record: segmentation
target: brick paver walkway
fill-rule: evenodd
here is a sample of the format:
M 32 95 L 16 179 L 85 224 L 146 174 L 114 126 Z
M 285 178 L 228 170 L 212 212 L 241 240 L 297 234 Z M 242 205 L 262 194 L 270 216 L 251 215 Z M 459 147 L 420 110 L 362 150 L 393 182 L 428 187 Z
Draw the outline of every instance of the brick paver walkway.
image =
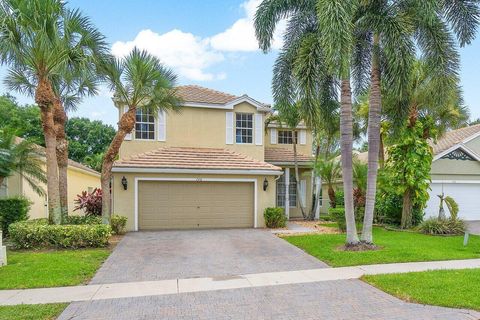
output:
M 149 319 L 181 320 L 192 319 L 236 319 L 255 320 L 260 319 L 291 320 L 295 319 L 310 320 L 317 319 L 340 320 L 388 319 L 393 320 L 445 320 L 480 319 L 480 314 L 470 311 L 419 305 L 403 302 L 359 280 L 341 280 L 333 281 L 250 288 L 147 297 L 129 298 L 72 303 L 57 320 L 78 319 L 95 319 L 114 320 Z

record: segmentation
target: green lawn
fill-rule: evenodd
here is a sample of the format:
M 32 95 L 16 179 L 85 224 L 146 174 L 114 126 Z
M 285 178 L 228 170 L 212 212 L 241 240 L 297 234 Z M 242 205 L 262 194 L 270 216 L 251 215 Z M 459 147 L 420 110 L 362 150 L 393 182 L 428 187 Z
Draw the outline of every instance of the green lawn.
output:
M 480 269 L 467 269 L 463 270 L 444 270 L 399 274 L 366 276 L 362 279 L 388 293 L 410 302 L 449 307 L 464 308 L 480 310 L 480 296 L 479 292 L 480 274 Z
M 4 306 L 0 306 L 0 319 L 17 320 L 47 320 L 54 319 L 65 309 L 68 304 L 46 304 L 42 305 L 26 305 Z
M 345 234 L 324 234 L 314 235 L 292 236 L 284 237 L 285 240 L 332 266 L 350 266 L 368 264 L 422 261 L 445 260 L 476 258 L 480 258 L 480 236 L 471 236 L 469 243 L 467 247 L 463 247 L 463 236 L 448 237 L 434 236 L 430 236 L 412 232 L 390 231 L 376 227 L 374 230 L 374 238 L 375 244 L 381 246 L 381 250 L 356 252 L 338 250 L 338 248 L 344 244 L 345 238 Z
M 8 265 L 0 268 L 0 289 L 12 289 L 77 285 L 85 283 L 91 278 L 102 263 L 108 256 L 110 252 L 108 249 L 80 249 L 78 250 L 40 251 L 10 251 L 7 253 Z

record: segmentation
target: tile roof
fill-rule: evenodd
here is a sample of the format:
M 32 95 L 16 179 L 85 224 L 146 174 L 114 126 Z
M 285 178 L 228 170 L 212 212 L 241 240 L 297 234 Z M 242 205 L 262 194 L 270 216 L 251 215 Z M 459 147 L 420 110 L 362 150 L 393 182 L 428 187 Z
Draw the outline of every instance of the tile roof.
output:
M 273 163 L 283 163 L 294 162 L 294 153 L 292 148 L 283 148 L 277 147 L 279 148 L 265 148 L 264 154 L 264 158 L 266 162 Z M 301 163 L 310 162 L 314 159 L 311 157 L 297 152 L 297 161 Z
M 448 149 L 470 137 L 480 132 L 480 124 L 476 124 L 478 125 L 474 125 L 462 128 L 445 133 L 436 143 L 430 140 L 430 145 L 432 146 L 434 155 L 436 155 Z
M 264 170 L 281 171 L 281 168 L 275 166 L 226 149 L 214 148 L 173 147 L 164 147 L 116 161 L 114 167 L 153 168 L 186 169 L 208 169 L 241 170 Z
M 186 102 L 202 103 L 213 104 L 225 104 L 238 98 L 237 96 L 211 89 L 195 85 L 187 85 L 183 86 L 180 86 L 176 88 L 178 96 Z
M 70 159 L 68 159 L 68 165 L 88 172 L 97 175 L 101 174 L 100 173 L 93 169 L 89 167 L 77 162 Z M 41 150 L 41 153 L 45 153 L 45 147 L 35 144 L 35 146 Z M 19 137 L 15 137 L 15 143 L 19 143 L 24 140 L 23 138 Z

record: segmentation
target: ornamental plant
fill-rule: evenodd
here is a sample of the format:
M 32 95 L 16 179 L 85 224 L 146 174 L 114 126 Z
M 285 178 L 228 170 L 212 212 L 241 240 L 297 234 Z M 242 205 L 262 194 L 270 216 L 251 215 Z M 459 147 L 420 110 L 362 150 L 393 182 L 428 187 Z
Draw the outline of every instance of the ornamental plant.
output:
M 103 194 L 101 189 L 96 188 L 90 193 L 84 190 L 81 194 L 77 195 L 77 199 L 74 200 L 75 205 L 74 211 L 83 210 L 87 216 L 93 215 L 94 216 L 100 216 L 102 212 L 102 196 Z
M 413 123 L 411 121 L 401 132 L 397 143 L 389 147 L 387 151 L 388 157 L 385 163 L 383 184 L 382 189 L 387 192 L 402 196 L 403 198 L 401 221 L 401 228 L 410 228 L 412 225 L 412 213 L 414 208 L 423 211 L 429 198 L 428 189 L 431 181 L 430 176 L 431 165 L 433 158 L 432 150 L 427 140 L 423 138 L 424 132 L 423 124 L 418 120 Z

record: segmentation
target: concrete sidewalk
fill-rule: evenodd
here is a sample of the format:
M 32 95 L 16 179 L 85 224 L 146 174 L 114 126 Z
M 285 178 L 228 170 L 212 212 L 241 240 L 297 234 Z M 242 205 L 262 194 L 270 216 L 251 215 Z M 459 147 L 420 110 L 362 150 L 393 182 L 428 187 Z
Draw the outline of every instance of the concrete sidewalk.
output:
M 260 287 L 280 285 L 308 283 L 339 280 L 357 279 L 365 275 L 416 272 L 434 270 L 480 268 L 480 259 L 470 259 L 466 260 L 460 260 L 404 263 L 369 265 L 350 267 L 311 269 L 305 270 L 250 274 L 234 276 L 193 278 L 105 284 L 97 284 L 82 286 L 13 290 L 0 290 L 0 305 L 35 304 L 56 303 L 137 297 L 167 295 L 185 293 L 211 291 L 231 289 Z

